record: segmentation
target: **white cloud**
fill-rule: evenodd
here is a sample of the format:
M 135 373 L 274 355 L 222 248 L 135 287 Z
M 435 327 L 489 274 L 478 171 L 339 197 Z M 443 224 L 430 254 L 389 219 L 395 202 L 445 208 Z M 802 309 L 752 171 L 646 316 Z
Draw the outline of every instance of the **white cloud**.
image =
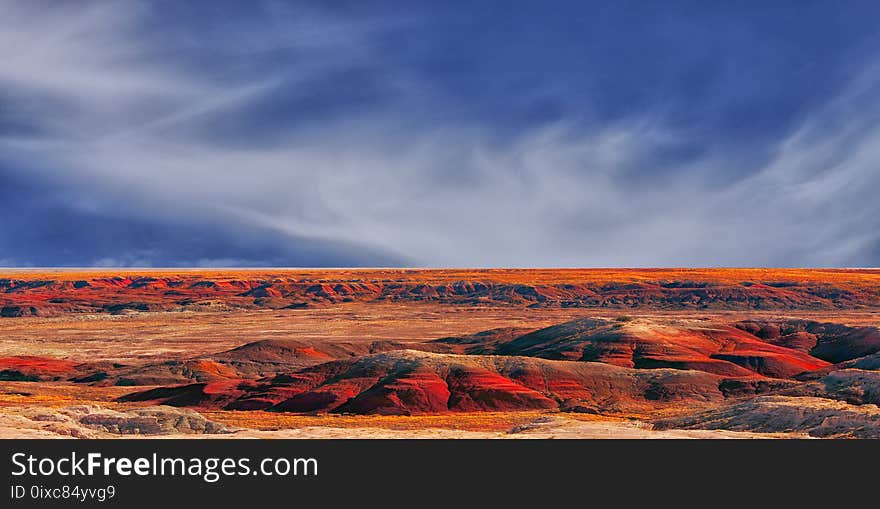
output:
M 877 72 L 867 71 L 851 88 L 781 141 L 770 161 L 737 183 L 721 188 L 705 175 L 726 171 L 732 154 L 714 153 L 689 161 L 654 185 L 644 185 L 633 177 L 650 171 L 657 154 L 680 143 L 683 136 L 652 115 L 589 128 L 565 124 L 535 129 L 500 143 L 487 126 L 475 124 L 422 126 L 402 107 L 326 123 L 304 132 L 292 132 L 266 147 L 231 146 L 199 132 L 204 119 L 236 122 L 236 110 L 280 87 L 297 87 L 328 71 L 375 60 L 370 38 L 381 26 L 310 17 L 295 30 L 271 30 L 243 45 L 243 52 L 259 52 L 275 47 L 296 47 L 303 55 L 302 64 L 268 76 L 225 76 L 224 80 L 154 58 L 158 49 L 138 37 L 137 22 L 142 12 L 120 3 L 102 4 L 83 13 L 71 7 L 52 12 L 13 2 L 0 17 L 0 87 L 48 99 L 36 121 L 42 127 L 38 135 L 0 138 L 0 153 L 24 161 L 37 161 L 57 178 L 74 178 L 83 189 L 100 190 L 108 202 L 86 201 L 80 207 L 121 207 L 126 214 L 250 224 L 286 235 L 344 241 L 402 254 L 423 266 L 543 266 L 838 265 L 864 262 L 877 242 L 880 133 L 878 107 L 860 108 L 880 95 Z M 401 70 L 390 70 L 386 86 L 443 107 L 446 98 Z M 104 262 L 124 265 L 132 262 L 124 257 Z

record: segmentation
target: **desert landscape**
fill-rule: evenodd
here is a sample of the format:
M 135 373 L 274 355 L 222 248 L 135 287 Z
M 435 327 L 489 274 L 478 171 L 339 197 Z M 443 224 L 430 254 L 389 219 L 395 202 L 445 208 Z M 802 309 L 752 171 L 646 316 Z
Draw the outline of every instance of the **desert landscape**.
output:
M 461 269 L 59 270 L 3 269 L 0 282 L 0 436 L 8 438 L 200 437 L 204 438 L 880 438 L 880 269 Z

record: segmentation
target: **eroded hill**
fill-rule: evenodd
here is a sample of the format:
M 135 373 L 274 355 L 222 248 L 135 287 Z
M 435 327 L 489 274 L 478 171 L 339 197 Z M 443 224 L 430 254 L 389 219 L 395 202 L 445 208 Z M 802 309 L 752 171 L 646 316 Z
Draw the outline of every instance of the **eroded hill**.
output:
M 426 302 L 468 305 L 680 310 L 684 309 L 759 310 L 799 309 L 804 310 L 880 309 L 880 270 L 734 269 L 651 269 L 461 270 L 347 269 L 315 271 L 149 271 L 113 273 L 65 271 L 12 271 L 0 275 L 0 317 L 47 316 L 70 313 L 122 313 L 299 308 L 353 302 Z

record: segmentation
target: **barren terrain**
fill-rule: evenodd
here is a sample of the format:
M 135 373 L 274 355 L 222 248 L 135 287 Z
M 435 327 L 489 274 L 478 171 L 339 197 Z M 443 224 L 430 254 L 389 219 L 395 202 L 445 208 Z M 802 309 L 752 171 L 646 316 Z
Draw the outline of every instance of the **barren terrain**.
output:
M 635 438 L 880 437 L 880 270 L 737 269 L 567 270 L 264 270 L 252 271 L 8 271 L 0 276 L 0 435 L 8 437 L 254 437 Z

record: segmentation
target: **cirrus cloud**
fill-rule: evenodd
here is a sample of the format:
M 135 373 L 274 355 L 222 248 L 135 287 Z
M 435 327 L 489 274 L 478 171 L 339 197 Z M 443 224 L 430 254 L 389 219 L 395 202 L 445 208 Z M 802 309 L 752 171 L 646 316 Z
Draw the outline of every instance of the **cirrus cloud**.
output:
M 729 92 L 716 86 L 713 98 L 685 107 L 661 92 L 634 111 L 601 112 L 584 106 L 601 88 L 577 95 L 544 76 L 501 68 L 498 79 L 510 85 L 507 110 L 523 109 L 507 117 L 478 91 L 466 94 L 457 72 L 480 76 L 481 70 L 464 65 L 446 71 L 429 49 L 398 49 L 388 42 L 426 30 L 425 13 L 369 14 L 332 11 L 308 4 L 271 2 L 235 21 L 161 25 L 169 16 L 150 3 L 100 2 L 83 9 L 7 1 L 0 24 L 0 180 L 3 184 L 0 260 L 15 265 L 212 265 L 621 266 L 782 266 L 877 265 L 880 255 L 877 155 L 880 140 L 880 71 L 854 58 L 852 77 L 821 93 L 760 140 L 742 136 L 740 147 L 724 139 L 733 135 L 707 107 L 722 108 Z M 703 111 L 704 132 L 680 118 Z

